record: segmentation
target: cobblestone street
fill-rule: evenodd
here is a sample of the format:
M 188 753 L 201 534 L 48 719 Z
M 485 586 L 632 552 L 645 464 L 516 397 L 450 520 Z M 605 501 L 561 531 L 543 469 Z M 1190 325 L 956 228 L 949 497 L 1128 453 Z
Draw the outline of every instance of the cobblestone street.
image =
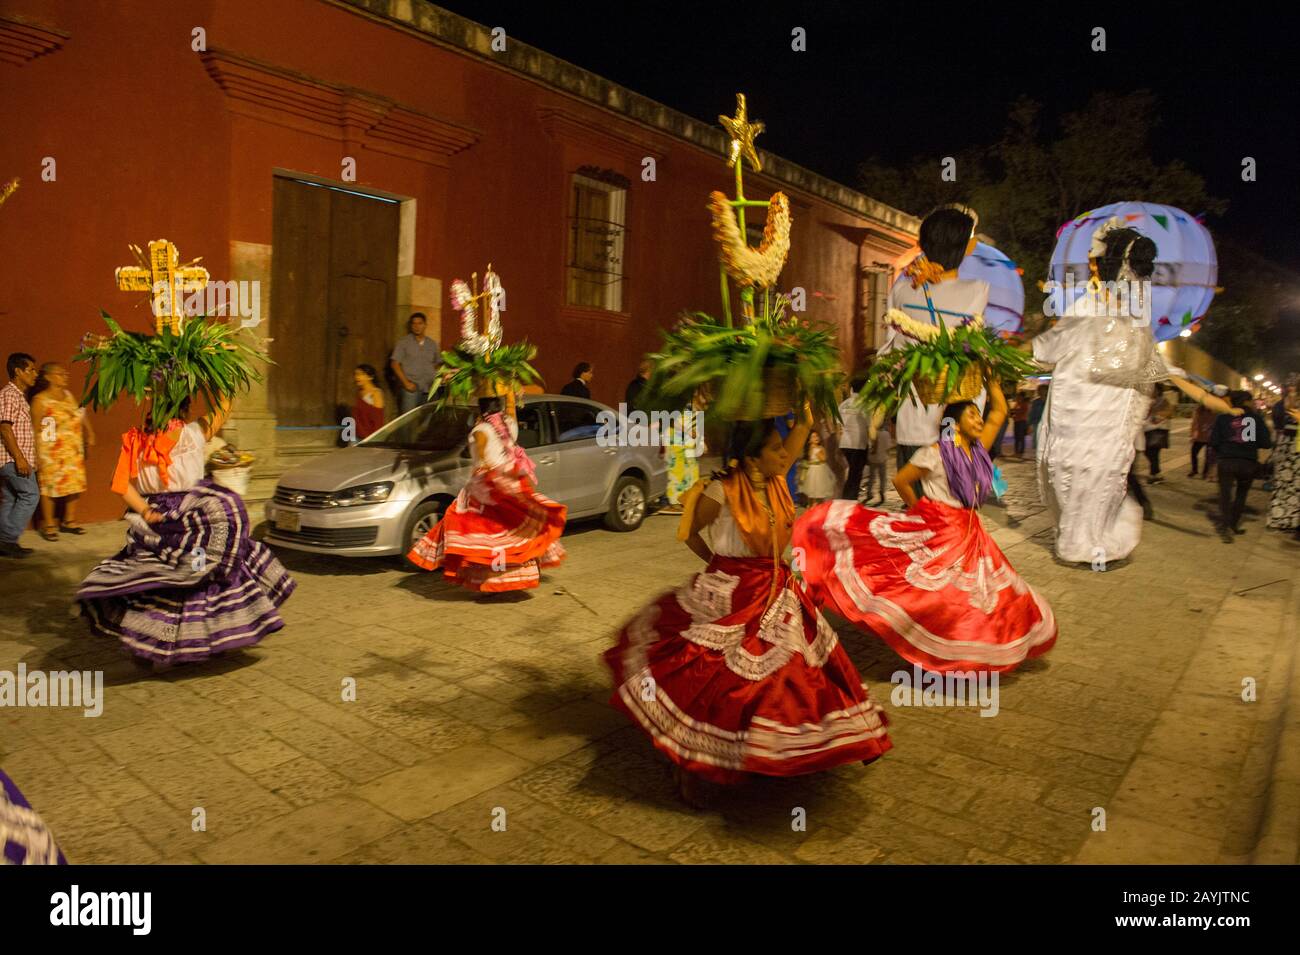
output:
M 640 531 L 622 536 L 590 524 L 570 528 L 564 539 L 570 559 L 526 597 L 477 598 L 389 561 L 351 561 L 281 552 L 300 587 L 285 607 L 286 628 L 256 648 L 212 663 L 151 675 L 69 615 L 71 595 L 89 567 L 121 546 L 120 522 L 51 544 L 26 535 L 37 554 L 0 569 L 0 670 L 103 669 L 106 687 L 103 714 L 90 720 L 72 708 L 0 709 L 0 762 L 47 821 L 73 863 L 479 863 L 498 862 L 819 863 L 1296 862 L 1300 813 L 1300 668 L 1296 666 L 1300 546 L 1262 526 L 1267 494 L 1252 491 L 1248 533 L 1229 546 L 1214 533 L 1208 514 L 1217 485 L 1187 478 L 1186 430 L 1176 430 L 1165 483 L 1150 490 L 1156 512 L 1134 557 L 1101 573 L 1057 563 L 1029 462 L 1001 461 L 1011 487 L 1006 507 L 986 507 L 985 518 L 1019 572 L 1051 602 L 1061 626 L 1056 648 L 1001 680 L 1000 711 L 992 719 L 967 706 L 908 708 L 890 703 L 890 674 L 910 668 L 878 640 L 840 626 L 844 646 L 890 717 L 894 749 L 877 762 L 804 778 L 759 781 L 719 795 L 708 812 L 685 808 L 648 740 L 608 705 L 609 679 L 600 657 L 620 624 L 655 594 L 680 584 L 699 563 L 674 537 L 675 518 L 650 517 Z M 356 679 L 356 701 L 343 701 L 346 678 Z M 1243 681 L 1254 681 L 1255 702 L 1243 702 Z M 806 831 L 791 826 L 799 808 L 806 814 Z

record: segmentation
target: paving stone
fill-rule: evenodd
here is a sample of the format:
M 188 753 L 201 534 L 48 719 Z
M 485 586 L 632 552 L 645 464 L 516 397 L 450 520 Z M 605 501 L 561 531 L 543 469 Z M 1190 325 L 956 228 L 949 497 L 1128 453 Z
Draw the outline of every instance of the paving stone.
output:
M 0 578 L 0 668 L 103 669 L 105 714 L 93 720 L 67 709 L 0 709 L 0 761 L 51 824 L 73 862 L 643 863 L 984 863 L 1297 861 L 1294 818 L 1300 818 L 1300 756 L 1277 741 L 1296 711 L 1287 709 L 1300 574 L 1293 547 L 1254 522 L 1229 551 L 1208 531 L 1202 505 L 1213 489 L 1184 480 L 1178 450 L 1170 454 L 1170 481 L 1152 491 L 1159 514 L 1133 558 L 1100 573 L 1057 563 L 1028 462 L 1003 462 L 1011 488 L 1007 507 L 988 507 L 981 517 L 1024 577 L 1053 604 L 1062 632 L 1053 652 L 1001 679 L 998 716 L 983 719 L 974 707 L 900 708 L 889 703 L 891 674 L 908 668 L 880 639 L 833 620 L 845 649 L 890 717 L 895 749 L 879 762 L 789 780 L 761 779 L 719 793 L 707 812 L 681 804 L 664 761 L 641 731 L 608 705 L 609 677 L 600 656 L 642 602 L 677 587 L 699 564 L 674 538 L 675 521 L 655 517 L 633 535 L 578 528 L 566 537 L 571 559 L 523 598 L 477 597 L 387 563 L 289 556 L 300 589 L 285 607 L 286 629 L 253 650 L 157 675 L 138 670 L 112 640 L 89 640 L 80 622 L 61 617 L 84 572 L 122 543 L 120 521 L 47 547 Z M 1217 569 L 1193 585 L 1169 573 L 1174 565 Z M 1108 831 L 1091 831 L 1094 806 L 1107 808 Z M 507 832 L 489 828 L 495 806 L 507 809 Z M 1242 702 L 1244 676 L 1256 680 L 1257 702 Z M 194 807 L 207 811 L 207 832 L 192 831 Z M 356 679 L 356 702 L 341 699 L 345 677 Z M 790 828 L 795 807 L 806 813 L 807 832 Z M 53 609 L 31 614 L 34 592 Z
M 399 819 L 356 797 L 338 794 L 312 805 L 252 826 L 237 834 L 199 850 L 198 854 L 207 864 L 241 864 L 255 860 L 263 864 L 276 864 L 308 862 L 331 862 L 377 840 L 399 828 L 402 824 Z
M 791 859 L 761 845 L 733 835 L 724 828 L 708 827 L 695 832 L 668 853 L 670 859 L 681 864 L 725 864 L 757 865 L 790 864 Z
M 435 762 L 422 763 L 387 774 L 360 788 L 358 795 L 405 821 L 424 819 L 471 796 L 519 776 L 532 767 L 532 763 L 485 744 L 473 744 L 444 754 Z
M 675 807 L 652 805 L 639 802 L 627 801 L 600 815 L 589 820 L 591 825 L 608 834 L 650 851 L 663 852 L 671 849 L 705 825 L 706 819 L 701 815 Z M 708 861 L 697 858 L 692 861 Z M 684 860 L 671 856 L 679 861 Z

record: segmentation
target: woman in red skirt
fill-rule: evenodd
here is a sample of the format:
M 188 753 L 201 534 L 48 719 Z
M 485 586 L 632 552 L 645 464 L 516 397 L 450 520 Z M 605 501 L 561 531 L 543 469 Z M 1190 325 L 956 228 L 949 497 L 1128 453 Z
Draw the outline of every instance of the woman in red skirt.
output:
M 469 440 L 473 469 L 471 478 L 439 523 L 409 552 L 408 559 L 426 570 L 443 569 L 444 578 L 474 591 L 499 592 L 537 588 L 541 569 L 558 565 L 566 556 L 559 540 L 565 526 L 566 507 L 536 492 L 534 465 L 517 442 L 514 393 L 479 398 L 480 415 Z
M 904 513 L 872 510 L 850 501 L 831 501 L 808 510 L 795 526 L 794 543 L 805 562 L 805 583 L 816 601 L 879 636 L 907 661 L 933 671 L 1008 671 L 1051 648 L 1058 634 L 1051 606 L 1019 576 L 982 525 L 977 510 L 989 493 L 993 469 L 988 451 L 1005 419 L 1007 406 L 998 381 L 988 380 L 991 411 L 986 421 L 972 402 L 956 402 L 945 407 L 942 441 L 918 451 L 894 478 L 894 485 L 909 509 Z M 920 481 L 925 496 L 918 501 L 912 483 Z
M 644 608 L 620 633 L 618 644 L 604 655 L 615 676 L 612 703 L 630 716 L 673 763 L 680 790 L 687 802 L 697 803 L 699 779 L 731 784 L 750 775 L 789 776 L 821 771 L 843 763 L 873 760 L 891 747 L 885 720 L 831 628 L 814 607 L 782 559 L 793 525 L 794 507 L 783 477 L 810 434 L 808 411 L 783 441 L 773 421 L 736 426 L 727 470 L 695 485 L 686 495 L 679 537 L 709 565 L 677 590 L 663 595 Z

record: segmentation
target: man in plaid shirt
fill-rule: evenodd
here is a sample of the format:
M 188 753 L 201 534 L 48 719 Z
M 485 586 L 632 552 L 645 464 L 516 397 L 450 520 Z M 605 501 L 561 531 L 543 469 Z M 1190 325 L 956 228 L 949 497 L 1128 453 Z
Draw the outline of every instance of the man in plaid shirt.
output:
M 24 352 L 9 355 L 6 365 L 9 382 L 0 392 L 0 556 L 23 558 L 32 553 L 32 549 L 21 546 L 18 542 L 39 503 L 39 493 L 35 472 L 34 435 L 26 391 L 34 385 L 37 375 L 35 359 Z

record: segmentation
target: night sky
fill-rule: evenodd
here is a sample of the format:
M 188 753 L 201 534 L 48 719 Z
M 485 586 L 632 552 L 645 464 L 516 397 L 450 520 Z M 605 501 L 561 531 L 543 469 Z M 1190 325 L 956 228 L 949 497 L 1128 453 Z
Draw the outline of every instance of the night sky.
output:
M 855 166 L 873 152 L 891 162 L 932 153 L 936 158 L 995 140 L 1003 129 L 1007 106 L 1021 93 L 1043 102 L 1047 115 L 1081 108 L 1093 92 L 1151 89 L 1161 97 L 1163 118 L 1153 137 L 1156 161 L 1179 158 L 1206 178 L 1210 194 L 1229 200 L 1228 212 L 1206 220 L 1211 231 L 1230 235 L 1282 264 L 1300 269 L 1300 135 L 1300 70 L 1290 29 L 1246 4 L 1216 4 L 1223 20 L 1199 19 L 1202 6 L 1131 3 L 1113 13 L 1091 13 L 1097 6 L 1048 4 L 1022 10 L 1003 4 L 880 5 L 858 1 L 760 5 L 654 2 L 472 3 L 449 0 L 440 5 L 488 26 L 505 26 L 507 34 L 704 121 L 734 110 L 734 92 L 747 92 L 751 117 L 768 124 L 759 146 L 855 188 Z M 791 28 L 807 29 L 807 53 L 790 51 Z M 1241 182 L 1243 156 L 1257 159 L 1257 182 Z M 1090 49 L 1093 26 L 1107 28 L 1107 52 Z

